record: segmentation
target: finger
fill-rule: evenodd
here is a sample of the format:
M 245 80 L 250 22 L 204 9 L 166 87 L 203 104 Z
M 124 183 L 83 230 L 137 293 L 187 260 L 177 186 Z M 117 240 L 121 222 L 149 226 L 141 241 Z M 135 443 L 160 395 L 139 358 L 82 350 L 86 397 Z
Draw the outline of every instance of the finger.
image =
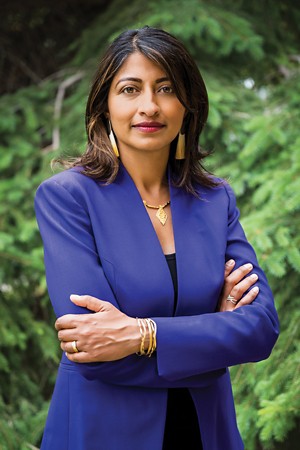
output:
M 235 270 L 228 276 L 226 280 L 225 280 L 228 285 L 235 285 L 241 281 L 253 268 L 253 265 L 250 263 L 248 263 L 241 266 Z
M 64 341 L 60 343 L 60 346 L 63 351 L 71 354 L 81 352 L 80 351 L 84 349 L 81 347 L 80 342 L 76 340 L 73 340 L 69 342 L 64 342 Z M 76 352 L 76 347 L 78 351 L 79 352 Z
M 88 295 L 81 295 L 83 296 L 72 294 L 70 297 L 71 301 L 78 306 L 80 306 L 88 309 L 95 312 L 100 312 L 98 311 L 104 310 L 103 309 L 107 303 L 102 300 L 99 299 Z
M 258 275 L 256 274 L 250 274 L 252 275 L 248 276 L 241 281 L 233 287 L 230 293 L 236 300 L 239 300 L 244 294 L 258 279 Z
M 59 330 L 57 334 L 58 338 L 59 341 L 70 342 L 74 340 L 78 337 L 78 331 L 75 331 L 75 329 L 62 329 L 64 330 Z
M 66 357 L 71 361 L 74 362 L 80 363 L 93 362 L 91 359 L 91 358 L 87 352 L 84 352 L 80 351 L 77 353 L 73 353 L 65 352 Z
M 253 268 L 252 264 L 248 263 L 247 263 L 235 270 L 225 278 L 224 282 L 223 291 L 223 299 L 224 301 L 229 294 L 233 295 L 232 292 L 233 288 L 240 282 L 245 278 L 245 277 Z M 242 294 L 237 298 L 239 299 L 244 292 L 242 292 Z
M 256 286 L 250 290 L 237 304 L 235 309 L 239 308 L 239 307 L 251 304 L 255 299 L 257 296 L 259 292 L 259 288 L 260 287 Z
M 226 262 L 225 266 L 224 277 L 225 278 L 230 274 L 233 269 L 235 265 L 235 261 L 232 259 L 230 259 L 230 260 Z
M 259 290 L 258 286 L 256 286 L 250 290 L 242 299 L 238 301 L 236 305 L 235 305 L 231 302 L 226 302 L 226 306 L 225 310 L 228 311 L 232 311 L 242 306 L 248 305 L 252 303 L 255 299 L 257 296 L 259 292 Z
M 58 318 L 55 323 L 55 329 L 58 331 L 62 329 L 65 329 L 76 328 L 76 322 L 78 319 L 78 315 L 74 314 L 66 314 L 68 315 L 64 315 Z
M 226 303 L 223 309 L 221 310 L 224 311 L 233 311 L 235 308 L 237 306 L 232 303 L 228 301 L 226 301 Z

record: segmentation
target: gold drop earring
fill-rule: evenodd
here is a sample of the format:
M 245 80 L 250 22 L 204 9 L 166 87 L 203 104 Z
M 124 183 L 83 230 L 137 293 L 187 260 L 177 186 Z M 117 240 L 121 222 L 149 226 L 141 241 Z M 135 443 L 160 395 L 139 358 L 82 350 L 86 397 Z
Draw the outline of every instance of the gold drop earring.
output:
M 117 158 L 118 156 L 119 158 L 119 152 L 115 138 L 112 128 L 110 120 L 108 120 L 109 136 L 109 137 L 111 144 L 113 150 Z
M 183 134 L 180 132 L 179 132 L 177 144 L 176 148 L 175 159 L 178 160 L 184 160 L 185 158 L 185 134 Z

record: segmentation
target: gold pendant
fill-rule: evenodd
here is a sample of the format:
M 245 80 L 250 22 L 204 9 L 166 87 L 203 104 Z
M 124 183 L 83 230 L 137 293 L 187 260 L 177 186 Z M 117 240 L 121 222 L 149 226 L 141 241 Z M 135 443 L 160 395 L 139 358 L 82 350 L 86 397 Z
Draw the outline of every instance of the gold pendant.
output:
M 164 207 L 168 206 L 170 204 L 170 200 L 165 203 L 165 204 L 157 206 L 151 205 L 149 205 L 144 199 L 143 202 L 146 208 L 155 209 L 157 210 L 156 216 L 162 225 L 164 226 L 166 222 L 168 217 L 165 211 L 164 212 Z
M 164 226 L 166 222 L 168 217 L 166 213 L 161 205 L 159 205 L 158 212 L 157 210 L 156 216 L 162 225 Z

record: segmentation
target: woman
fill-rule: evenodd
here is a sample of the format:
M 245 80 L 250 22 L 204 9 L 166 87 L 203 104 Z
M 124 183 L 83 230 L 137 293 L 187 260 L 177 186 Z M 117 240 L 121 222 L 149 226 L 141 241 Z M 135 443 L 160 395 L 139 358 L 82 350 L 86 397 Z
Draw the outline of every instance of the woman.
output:
M 88 101 L 86 118 L 88 145 L 85 154 L 72 164 L 72 168 L 52 177 L 39 187 L 36 197 L 36 214 L 44 243 L 46 272 L 49 294 L 57 317 L 56 328 L 64 352 L 50 409 L 42 445 L 42 450 L 151 450 L 170 449 L 241 450 L 243 446 L 236 424 L 228 366 L 268 358 L 278 336 L 278 321 L 270 289 L 239 223 L 234 194 L 228 184 L 209 175 L 200 164 L 205 155 L 198 148 L 199 136 L 207 118 L 208 103 L 205 85 L 195 64 L 181 43 L 164 31 L 145 27 L 124 32 L 111 44 L 100 64 Z

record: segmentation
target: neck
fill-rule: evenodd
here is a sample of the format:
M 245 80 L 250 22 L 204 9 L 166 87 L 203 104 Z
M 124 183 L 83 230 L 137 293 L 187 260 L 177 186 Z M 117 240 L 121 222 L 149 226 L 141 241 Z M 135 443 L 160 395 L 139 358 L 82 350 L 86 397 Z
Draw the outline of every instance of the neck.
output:
M 168 154 L 161 154 L 157 155 L 149 154 L 140 154 L 130 155 L 126 154 L 126 156 L 122 157 L 122 163 L 131 177 L 137 188 L 142 198 L 148 201 L 157 201 L 160 203 L 169 199 L 167 175 Z

